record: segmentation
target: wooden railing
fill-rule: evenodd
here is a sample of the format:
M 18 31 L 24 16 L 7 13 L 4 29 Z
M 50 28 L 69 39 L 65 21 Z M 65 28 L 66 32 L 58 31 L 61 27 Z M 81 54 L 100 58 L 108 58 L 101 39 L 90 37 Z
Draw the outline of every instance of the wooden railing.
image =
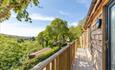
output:
M 64 47 L 56 53 L 42 62 L 37 65 L 30 70 L 72 70 L 72 65 L 75 59 L 75 55 L 76 49 L 75 45 L 76 45 L 74 41 L 73 43 L 69 44 L 68 45 Z

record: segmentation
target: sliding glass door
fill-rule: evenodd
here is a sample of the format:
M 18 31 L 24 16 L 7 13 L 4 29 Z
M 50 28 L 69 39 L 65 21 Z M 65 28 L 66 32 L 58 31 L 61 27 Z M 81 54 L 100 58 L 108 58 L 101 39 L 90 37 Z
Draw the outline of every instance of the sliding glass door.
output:
M 112 4 L 111 11 L 111 70 L 115 70 L 115 3 L 113 6 Z
M 107 54 L 107 59 L 106 57 L 107 61 L 106 60 L 107 64 L 107 70 L 115 70 L 115 0 L 110 0 L 110 4 L 109 2 L 107 9 L 107 14 L 109 14 L 105 17 L 107 17 L 107 39 L 108 43 Z

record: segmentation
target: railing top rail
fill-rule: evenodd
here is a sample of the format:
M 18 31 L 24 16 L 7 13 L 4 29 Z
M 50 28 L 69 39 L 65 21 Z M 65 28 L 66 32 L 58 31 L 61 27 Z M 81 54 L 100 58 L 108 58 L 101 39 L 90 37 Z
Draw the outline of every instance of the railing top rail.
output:
M 57 56 L 64 52 L 66 49 L 70 47 L 70 45 L 74 43 L 75 42 L 73 42 L 69 44 L 54 54 L 45 60 L 41 62 L 35 66 L 31 69 L 29 70 L 42 70 L 45 66 L 46 68 L 47 64 L 54 60 Z

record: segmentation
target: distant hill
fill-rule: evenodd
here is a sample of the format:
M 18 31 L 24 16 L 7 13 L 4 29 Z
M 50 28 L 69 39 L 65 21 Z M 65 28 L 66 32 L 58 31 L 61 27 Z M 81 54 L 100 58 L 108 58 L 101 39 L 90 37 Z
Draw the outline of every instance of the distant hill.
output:
M 4 34 L 0 33 L 0 35 L 11 38 L 19 39 L 28 40 L 32 40 L 36 38 L 34 37 L 30 37 L 20 36 L 12 35 Z

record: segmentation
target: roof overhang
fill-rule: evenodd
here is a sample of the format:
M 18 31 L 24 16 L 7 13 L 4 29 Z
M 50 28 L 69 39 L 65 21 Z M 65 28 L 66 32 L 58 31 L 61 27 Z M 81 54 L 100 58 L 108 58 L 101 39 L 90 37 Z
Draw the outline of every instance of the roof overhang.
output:
M 86 22 L 83 27 L 84 31 L 85 30 L 90 27 L 92 19 L 93 20 L 95 16 L 94 14 L 96 14 L 98 10 L 99 10 L 110 1 L 108 0 L 92 0 L 89 10 L 87 15 Z

